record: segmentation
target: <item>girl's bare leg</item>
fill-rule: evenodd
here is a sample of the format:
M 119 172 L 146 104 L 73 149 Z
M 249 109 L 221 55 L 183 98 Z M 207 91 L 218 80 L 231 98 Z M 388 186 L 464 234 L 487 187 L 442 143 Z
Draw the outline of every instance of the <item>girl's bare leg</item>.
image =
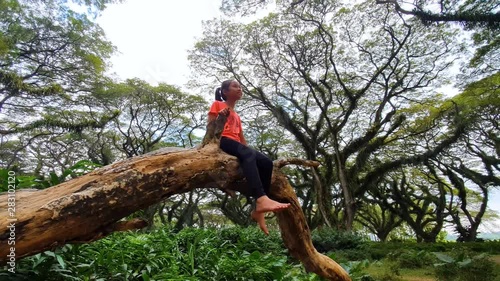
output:
M 256 210 L 252 212 L 251 216 L 258 224 L 261 230 L 267 235 L 269 234 L 266 224 L 265 219 L 265 212 L 275 212 L 280 211 L 289 207 L 291 205 L 288 203 L 281 203 L 271 199 L 267 195 L 259 197 L 257 200 Z
M 266 213 L 253 211 L 251 214 L 252 219 L 256 221 L 258 224 L 261 230 L 267 235 L 269 235 L 269 230 L 268 232 L 267 226 L 265 220 L 265 214 Z

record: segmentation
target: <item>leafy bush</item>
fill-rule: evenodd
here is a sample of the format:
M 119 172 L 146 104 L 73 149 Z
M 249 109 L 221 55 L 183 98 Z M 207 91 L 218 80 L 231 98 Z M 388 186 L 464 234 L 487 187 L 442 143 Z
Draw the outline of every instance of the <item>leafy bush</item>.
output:
M 334 252 L 337 257 L 336 261 L 338 262 L 340 259 L 340 262 L 355 261 L 372 260 L 372 256 L 370 252 L 366 250 L 366 246 L 360 246 L 359 248 L 353 249 L 339 250 Z
M 489 241 L 477 242 L 455 243 L 456 247 L 469 249 L 471 251 L 479 253 L 500 254 L 500 240 L 491 240 Z
M 392 252 L 387 256 L 388 260 L 395 262 L 395 266 L 398 268 L 410 268 L 408 269 L 422 268 L 428 266 L 433 265 L 436 259 L 434 255 L 424 250 L 417 251 L 413 250 L 402 249 L 402 250 Z
M 48 251 L 16 261 L 16 275 L 9 275 L 5 267 L 0 269 L 0 280 L 25 281 L 50 280 L 112 280 L 239 280 L 280 280 L 284 281 L 323 280 L 317 275 L 305 272 L 303 266 L 288 256 L 278 233 L 274 232 L 270 236 L 266 236 L 257 228 L 248 228 L 202 229 L 188 228 L 176 233 L 167 227 L 162 227 L 146 233 L 141 231 L 112 234 L 108 237 L 89 244 L 73 245 L 66 245 L 53 251 Z M 428 258 L 426 253 L 436 249 L 455 250 L 451 253 L 465 253 L 473 257 L 476 249 L 486 247 L 482 244 L 456 243 L 431 244 L 423 243 L 381 243 L 365 242 L 363 238 L 354 234 L 338 233 L 334 231 L 323 230 L 312 233 L 318 247 L 341 249 L 329 253 L 332 258 L 344 266 L 352 276 L 353 280 L 398 280 L 397 276 L 374 278 L 364 273 L 371 255 L 390 256 L 405 267 L 413 267 Z M 472 258 L 470 264 L 457 254 L 458 262 L 441 268 L 436 265 L 436 276 L 442 271 L 457 269 L 462 278 L 472 278 L 472 273 L 478 276 L 491 273 L 492 263 L 480 256 Z M 467 279 L 471 280 L 489 280 L 487 279 Z M 362 262 L 350 262 L 355 259 Z M 325 237 L 323 242 L 319 237 Z
M 346 264 L 342 264 L 342 266 L 346 271 L 349 275 L 353 281 L 376 281 L 375 279 L 368 274 L 367 274 L 363 271 L 370 266 L 370 261 L 368 260 L 365 260 L 361 261 L 347 262 Z
M 15 275 L 9 274 L 5 268 L 0 268 L 0 280 L 27 280 L 31 281 L 42 280 L 97 280 L 101 281 L 108 280 L 215 280 L 320 280 L 313 274 L 306 273 L 302 265 L 289 263 L 278 234 L 266 236 L 256 228 L 238 228 L 218 230 L 188 228 L 177 233 L 167 228 L 159 228 L 148 233 L 138 232 L 115 233 L 106 238 L 89 244 L 75 245 L 66 245 L 54 251 L 48 251 L 19 260 L 16 266 L 17 271 Z
M 287 252 L 287 249 L 285 248 L 280 235 L 278 232 L 272 232 L 267 236 L 263 234 L 261 230 L 255 227 L 244 228 L 236 227 L 221 229 L 218 233 L 221 240 L 235 245 L 240 248 L 244 248 L 247 252 L 261 251 L 265 248 L 266 253 L 271 253 L 279 255 Z
M 31 188 L 44 189 L 61 183 L 65 181 L 69 178 L 75 178 L 90 172 L 97 168 L 101 166 L 89 160 L 80 160 L 72 166 L 64 170 L 61 175 L 58 175 L 54 172 L 50 172 L 46 179 L 41 179 L 36 176 L 28 175 L 16 174 L 15 179 L 15 183 L 16 189 Z M 0 192 L 4 192 L 8 190 L 8 180 L 9 170 L 1 168 L 0 171 Z
M 455 250 L 466 251 L 477 253 L 500 254 L 500 241 L 497 240 L 493 241 L 475 242 L 459 243 L 455 242 L 437 243 L 425 243 L 403 242 L 366 242 L 366 252 L 374 259 L 379 260 L 385 258 L 390 254 L 398 251 L 407 250 L 431 252 L 450 252 Z
M 338 250 L 353 249 L 357 249 L 361 248 L 366 245 L 366 238 L 354 232 L 342 231 L 330 228 L 317 228 L 312 233 L 312 240 L 313 244 L 318 251 L 323 253 Z
M 496 264 L 492 261 L 488 259 L 486 254 L 477 255 L 471 258 L 469 256 L 466 252 L 460 252 L 452 256 L 441 253 L 434 253 L 441 262 L 434 265 L 435 267 L 435 274 L 439 281 L 487 281 L 494 280 L 496 275 L 495 270 Z

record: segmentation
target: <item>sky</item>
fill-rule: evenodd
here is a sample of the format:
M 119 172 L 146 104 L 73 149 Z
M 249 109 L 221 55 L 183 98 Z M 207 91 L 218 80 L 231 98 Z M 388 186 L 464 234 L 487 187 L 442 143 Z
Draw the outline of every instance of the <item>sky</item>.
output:
M 95 21 L 104 29 L 108 39 L 117 47 L 118 53 L 111 58 L 112 66 L 110 73 L 120 80 L 137 77 L 153 85 L 162 82 L 184 88 L 189 79 L 190 73 L 188 58 L 188 50 L 193 49 L 195 42 L 202 36 L 202 21 L 224 16 L 219 10 L 221 0 L 125 0 L 125 3 L 109 5 Z M 489 204 L 490 208 L 500 213 L 500 191 L 497 189 L 492 191 Z M 489 231 L 498 231 L 500 222 L 487 227 Z
M 155 85 L 161 82 L 182 87 L 188 82 L 190 72 L 187 58 L 189 49 L 193 48 L 197 38 L 201 38 L 202 30 L 202 21 L 223 15 L 219 10 L 220 0 L 126 0 L 123 4 L 108 5 L 96 21 L 105 31 L 108 39 L 117 47 L 119 53 L 113 56 L 111 72 L 115 73 L 119 79 L 124 79 L 137 77 Z

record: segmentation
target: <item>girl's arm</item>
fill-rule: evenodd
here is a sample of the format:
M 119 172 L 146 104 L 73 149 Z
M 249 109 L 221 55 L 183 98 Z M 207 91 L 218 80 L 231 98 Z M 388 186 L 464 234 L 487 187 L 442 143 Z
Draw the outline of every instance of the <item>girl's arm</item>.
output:
M 217 115 L 213 114 L 210 114 L 209 112 L 208 117 L 207 124 L 216 119 Z
M 213 112 L 209 112 L 208 117 L 207 124 L 211 122 L 212 121 L 216 120 L 217 116 L 221 114 L 224 115 L 228 116 L 229 114 L 229 108 L 226 107 L 218 112 L 217 114 Z

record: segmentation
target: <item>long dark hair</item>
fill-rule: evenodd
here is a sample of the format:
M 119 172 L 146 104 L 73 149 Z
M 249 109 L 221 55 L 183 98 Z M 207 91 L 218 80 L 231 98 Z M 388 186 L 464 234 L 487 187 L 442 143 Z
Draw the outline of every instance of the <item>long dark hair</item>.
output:
M 215 92 L 215 100 L 220 101 L 225 101 L 227 98 L 225 92 L 229 90 L 229 87 L 231 83 L 233 80 L 226 80 L 222 82 L 221 87 L 218 87 Z

